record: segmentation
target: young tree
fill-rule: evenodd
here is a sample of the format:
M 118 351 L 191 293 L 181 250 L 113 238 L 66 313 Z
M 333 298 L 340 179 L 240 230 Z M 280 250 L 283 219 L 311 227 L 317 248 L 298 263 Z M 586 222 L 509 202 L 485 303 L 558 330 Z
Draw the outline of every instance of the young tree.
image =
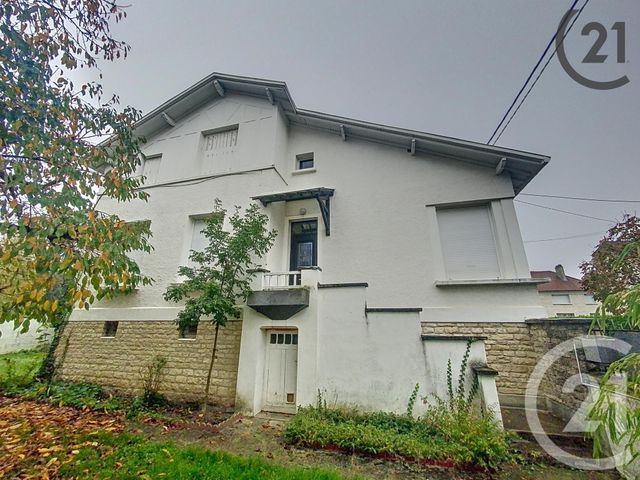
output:
M 133 130 L 140 113 L 130 107 L 118 109 L 118 97 L 104 98 L 102 86 L 94 81 L 77 86 L 70 78 L 70 71 L 80 68 L 91 70 L 100 62 L 127 56 L 130 47 L 112 37 L 109 24 L 122 20 L 126 14 L 122 7 L 110 0 L 3 0 L 0 6 L 0 322 L 9 321 L 26 330 L 31 319 L 54 326 L 75 307 L 86 308 L 97 299 L 132 290 L 138 285 L 151 283 L 126 254 L 134 250 L 150 251 L 148 223 L 126 223 L 116 215 L 104 213 L 98 209 L 101 198 L 106 197 L 120 201 L 148 198 L 140 189 L 143 179 L 135 176 L 141 158 L 140 143 Z M 107 135 L 110 141 L 97 142 Z
M 165 300 L 176 302 L 185 301 L 184 308 L 180 311 L 176 320 L 179 330 L 197 324 L 203 317 L 209 319 L 215 327 L 215 333 L 207 376 L 203 401 L 203 411 L 207 408 L 212 373 L 216 357 L 219 328 L 225 326 L 229 318 L 237 318 L 240 313 L 238 304 L 245 301 L 251 291 L 250 282 L 254 275 L 251 270 L 257 266 L 255 260 L 264 256 L 273 245 L 277 232 L 267 228 L 268 217 L 260 211 L 258 204 L 253 204 L 247 208 L 243 215 L 238 206 L 229 218 L 230 231 L 223 228 L 227 212 L 222 207 L 220 200 L 216 199 L 211 213 L 202 232 L 210 244 L 202 251 L 191 251 L 189 257 L 194 266 L 180 266 L 177 273 L 185 279 L 182 283 L 170 286 L 164 294 Z
M 623 291 L 632 286 L 640 283 L 640 253 L 636 251 L 629 251 L 622 263 L 616 262 L 627 245 L 640 241 L 640 217 L 627 215 L 623 220 L 611 228 L 595 248 L 590 261 L 581 263 L 580 268 L 583 274 L 582 283 L 586 291 L 591 292 L 597 301 L 604 301 L 608 295 Z
M 601 380 L 599 389 L 589 413 L 590 419 L 598 422 L 594 437 L 594 456 L 601 456 L 613 446 L 614 453 L 621 452 L 622 464 L 627 465 L 637 460 L 640 455 L 640 381 L 640 353 L 632 351 L 610 365 Z M 605 332 L 622 328 L 629 330 L 640 331 L 640 280 L 633 285 L 610 294 L 605 298 L 594 319 L 594 325 Z M 623 268 L 628 259 L 640 257 L 640 240 L 627 244 L 609 268 L 614 272 Z M 611 380 L 621 375 L 625 378 L 624 391 Z

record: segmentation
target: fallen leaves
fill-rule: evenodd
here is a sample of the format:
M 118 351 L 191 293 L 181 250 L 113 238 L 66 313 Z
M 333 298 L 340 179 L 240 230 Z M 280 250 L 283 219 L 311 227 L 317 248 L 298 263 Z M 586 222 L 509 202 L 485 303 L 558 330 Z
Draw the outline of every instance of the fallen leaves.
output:
M 0 396 L 0 479 L 10 478 L 31 479 L 51 479 L 60 478 L 59 471 L 62 465 L 73 462 L 81 448 L 99 448 L 99 442 L 90 438 L 102 432 L 121 432 L 125 429 L 122 415 L 55 406 L 44 403 Z

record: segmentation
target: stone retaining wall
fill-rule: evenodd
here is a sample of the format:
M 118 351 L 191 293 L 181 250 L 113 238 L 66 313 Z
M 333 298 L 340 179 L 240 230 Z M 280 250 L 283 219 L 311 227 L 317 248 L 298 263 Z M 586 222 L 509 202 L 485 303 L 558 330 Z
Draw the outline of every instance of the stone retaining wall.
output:
M 542 356 L 553 347 L 568 339 L 587 333 L 590 321 L 583 319 L 566 319 L 562 320 L 529 320 L 525 322 L 500 323 L 496 322 L 485 323 L 453 322 L 422 322 L 422 334 L 435 335 L 470 335 L 486 337 L 485 343 L 488 365 L 499 372 L 496 382 L 500 396 L 524 395 L 527 383 L 536 365 Z M 577 409 L 587 393 L 586 387 L 579 386 L 572 394 L 562 393 L 562 387 L 567 379 L 578 372 L 574 354 L 568 354 L 560 361 L 554 363 L 548 371 L 542 381 L 539 395 L 561 403 L 573 410 Z
M 104 321 L 73 321 L 68 324 L 58 347 L 57 358 L 63 360 L 58 372 L 59 379 L 67 381 L 95 383 L 130 394 L 140 394 L 143 370 L 157 356 L 162 356 L 167 360 L 160 392 L 175 401 L 199 401 L 203 396 L 214 338 L 214 328 L 209 322 L 201 322 L 195 339 L 180 339 L 175 323 L 168 321 L 120 321 L 114 338 L 103 338 Z M 219 331 L 217 353 L 211 380 L 210 402 L 226 406 L 234 406 L 242 321 L 231 321 Z

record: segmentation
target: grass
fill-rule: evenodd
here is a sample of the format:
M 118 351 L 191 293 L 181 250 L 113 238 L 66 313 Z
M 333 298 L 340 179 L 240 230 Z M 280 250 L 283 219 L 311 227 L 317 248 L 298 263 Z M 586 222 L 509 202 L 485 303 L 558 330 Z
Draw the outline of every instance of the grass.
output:
M 62 477 L 114 479 L 148 479 L 165 478 L 175 480 L 196 478 L 205 480 L 210 479 L 223 480 L 227 479 L 296 480 L 337 480 L 345 478 L 330 470 L 293 468 L 280 466 L 255 457 L 245 458 L 221 452 L 214 452 L 201 447 L 180 447 L 170 442 L 158 443 L 131 434 L 102 434 L 96 439 L 100 446 L 96 448 L 83 448 L 78 451 L 73 462 L 62 466 L 60 473 Z
M 27 385 L 33 382 L 33 379 L 46 354 L 39 351 L 24 351 L 0 355 L 0 386 L 9 386 L 18 387 Z
M 396 456 L 429 464 L 470 468 L 496 469 L 515 460 L 506 434 L 498 428 L 491 418 L 477 414 L 470 410 L 452 411 L 442 405 L 431 409 L 421 418 L 380 412 L 366 413 L 347 408 L 302 408 L 286 427 L 285 438 L 291 443 L 303 446 L 329 448 L 384 457 Z

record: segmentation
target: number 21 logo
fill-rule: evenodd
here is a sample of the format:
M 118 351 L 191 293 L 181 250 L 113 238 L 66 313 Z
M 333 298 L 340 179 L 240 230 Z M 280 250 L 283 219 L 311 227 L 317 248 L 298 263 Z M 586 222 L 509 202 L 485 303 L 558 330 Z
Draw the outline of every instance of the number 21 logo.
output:
M 567 28 L 573 18 L 578 12 L 578 10 L 570 10 L 563 18 L 559 26 L 556 38 L 556 46 L 558 58 L 563 68 L 570 77 L 577 82 L 586 87 L 599 90 L 608 90 L 620 87 L 626 85 L 631 80 L 625 75 L 610 81 L 596 81 L 585 77 L 577 71 L 570 63 L 566 55 L 563 39 L 566 35 Z M 589 22 L 583 28 L 581 32 L 582 36 L 589 36 L 594 30 L 597 34 L 595 41 L 583 59 L 581 63 L 590 64 L 602 64 L 607 60 L 608 55 L 600 53 L 607 40 L 608 35 L 608 31 L 605 26 L 598 22 Z M 621 64 L 626 62 L 626 27 L 625 22 L 615 22 L 610 30 L 616 32 L 616 57 L 617 63 Z

